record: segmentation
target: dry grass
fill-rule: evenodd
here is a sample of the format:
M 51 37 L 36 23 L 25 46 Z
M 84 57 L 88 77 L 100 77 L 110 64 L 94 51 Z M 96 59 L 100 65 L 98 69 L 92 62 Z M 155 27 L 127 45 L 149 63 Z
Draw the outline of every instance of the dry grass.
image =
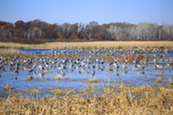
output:
M 160 78 L 159 78 L 155 81 L 158 83 L 162 83 L 162 79 Z
M 29 44 L 23 44 L 19 43 L 7 42 L 9 43 L 0 42 L 0 48 L 7 48 L 20 49 L 29 49 L 36 48 L 37 45 L 31 44 L 33 45 Z
M 15 56 L 20 55 L 22 54 L 19 50 L 13 49 L 9 48 L 11 49 L 4 48 L 0 48 L 0 56 L 12 56 L 17 55 Z
M 59 49 L 92 49 L 115 49 L 122 48 L 126 49 L 141 48 L 149 48 L 158 47 L 169 48 L 173 48 L 173 42 L 171 41 L 104 41 L 100 42 L 100 41 L 98 42 L 56 42 L 41 44 L 26 44 L 14 43 L 10 42 L 6 43 L 0 42 L 0 48 L 6 48 L 23 49 L 33 49 L 42 48 Z
M 173 85 L 173 82 L 171 81 L 170 80 L 169 85 Z
M 114 49 L 112 48 L 116 49 L 120 48 L 127 49 L 140 48 L 138 47 L 145 48 L 162 47 L 169 48 L 173 48 L 173 42 L 171 41 L 122 41 L 124 42 L 120 41 L 104 41 L 102 42 L 60 42 L 48 43 L 42 44 L 45 46 L 49 48 L 63 49 L 67 48 L 68 49 L 82 49 L 80 48 L 89 49 L 96 49 L 94 48 L 101 49 Z
M 97 83 L 104 82 L 100 79 L 96 79 L 95 77 L 92 77 L 90 78 L 84 82 L 88 83 Z
M 11 89 L 8 83 L 7 84 L 3 89 L 7 91 Z
M 71 95 L 71 91 L 67 92 L 63 92 L 60 90 L 52 90 L 52 93 L 54 93 L 58 95 L 62 95 L 60 97 L 56 97 L 34 98 L 20 96 L 20 98 L 18 97 L 13 96 L 9 97 L 6 99 L 0 99 L 0 113 L 1 115 L 12 114 L 26 114 L 30 115 L 35 114 L 41 114 L 45 115 L 54 114 L 91 114 L 95 115 L 102 114 L 119 114 L 123 115 L 125 114 L 132 115 L 130 114 L 152 115 L 154 114 L 159 115 L 163 114 L 167 115 L 171 115 L 173 112 L 173 89 L 171 88 L 160 87 L 144 86 L 136 87 L 120 86 L 116 86 L 114 87 L 113 86 L 104 89 L 108 92 L 108 88 L 109 88 L 109 93 L 103 93 L 99 95 L 96 95 L 96 94 L 91 97 L 88 95 L 85 97 L 78 95 Z M 112 90 L 115 88 L 119 90 L 118 91 Z M 93 90 L 91 86 L 89 90 Z
M 31 90 L 22 90 L 20 91 L 26 93 L 30 94 L 34 94 L 34 95 L 39 93 L 43 91 L 41 89 L 37 89 L 35 88 Z

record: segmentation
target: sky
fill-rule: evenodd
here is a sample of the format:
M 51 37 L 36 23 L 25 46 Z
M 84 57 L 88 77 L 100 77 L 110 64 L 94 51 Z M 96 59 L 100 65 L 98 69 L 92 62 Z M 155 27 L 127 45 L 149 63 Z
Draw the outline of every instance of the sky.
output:
M 173 0 L 0 0 L 0 21 L 5 21 L 14 23 L 19 20 L 23 20 L 25 22 L 31 21 L 32 20 L 39 19 L 48 23 L 52 24 L 56 23 L 61 24 L 65 22 L 71 23 L 72 24 L 77 22 L 88 23 L 91 21 L 97 21 L 99 24 L 115 22 L 125 22 L 129 23 L 138 24 L 143 22 L 156 23 L 161 25 L 167 23 L 165 24 L 173 25 Z

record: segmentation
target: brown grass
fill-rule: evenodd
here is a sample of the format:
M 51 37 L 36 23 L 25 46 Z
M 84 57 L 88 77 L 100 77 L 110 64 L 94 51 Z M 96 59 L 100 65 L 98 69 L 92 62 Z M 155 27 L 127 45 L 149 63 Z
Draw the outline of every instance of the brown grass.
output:
M 51 92 L 61 96 L 60 97 L 56 97 L 34 98 L 19 96 L 21 97 L 10 96 L 6 99 L 0 99 L 0 113 L 1 115 L 12 114 L 25 114 L 29 115 L 36 114 L 41 114 L 45 115 L 54 114 L 92 114 L 96 115 L 101 114 L 120 114 L 122 115 L 127 114 L 131 115 L 132 114 L 151 115 L 155 114 L 159 115 L 166 114 L 164 115 L 169 115 L 173 113 L 173 89 L 171 88 L 160 87 L 146 86 L 135 87 L 125 86 L 114 86 L 116 87 L 111 86 L 110 88 L 109 86 L 109 93 L 104 93 L 97 95 L 95 94 L 91 97 L 88 95 L 85 97 L 78 95 L 71 95 L 71 91 L 67 92 L 62 92 L 60 89 L 56 90 L 52 90 Z M 113 90 L 114 88 L 118 89 L 118 91 Z M 105 88 L 106 92 L 108 91 L 108 88 Z M 89 90 L 93 90 L 91 86 Z
M 162 83 L 162 79 L 160 78 L 159 78 L 155 81 L 158 83 Z
M 6 42 L 0 42 L 0 48 L 7 48 L 20 49 L 29 49 L 36 48 L 37 45 L 36 45 L 32 44 L 34 45 L 29 44 L 25 44 L 17 43 L 10 42 L 4 43 Z
M 145 48 L 161 47 L 168 48 L 173 48 L 173 42 L 171 41 L 122 41 L 124 42 L 120 41 L 104 41 L 102 42 L 60 42 L 48 43 L 42 44 L 45 46 L 49 48 L 64 49 L 64 48 L 71 49 L 82 49 L 80 48 L 89 49 L 96 49 L 94 48 L 100 49 L 104 48 L 105 49 L 114 49 L 112 48 L 116 49 L 120 48 L 127 49 L 140 48 L 138 47 Z
M 97 83 L 104 82 L 100 79 L 96 79 L 95 77 L 92 77 L 90 78 L 84 82 L 88 83 Z
M 17 55 L 15 56 L 19 55 L 23 54 L 18 50 L 10 48 L 11 49 L 4 48 L 0 48 L 0 56 L 12 56 Z
M 7 91 L 11 89 L 8 83 L 7 84 L 3 89 Z
M 25 93 L 32 94 L 30 93 L 34 94 L 34 95 L 39 93 L 43 91 L 41 89 L 37 89 L 35 88 L 31 90 L 22 90 L 20 91 Z
M 41 44 L 24 44 L 8 42 L 9 43 L 0 42 L 0 48 L 6 48 L 23 49 L 43 48 L 58 49 L 97 49 L 117 49 L 122 48 L 126 49 L 141 48 L 153 48 L 153 47 L 173 48 L 173 42 L 171 41 L 101 41 L 97 42 L 56 42 Z

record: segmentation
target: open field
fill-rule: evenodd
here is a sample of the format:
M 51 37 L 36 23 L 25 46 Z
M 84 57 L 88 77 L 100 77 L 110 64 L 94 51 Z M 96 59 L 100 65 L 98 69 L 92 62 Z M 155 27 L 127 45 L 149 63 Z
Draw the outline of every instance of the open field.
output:
M 158 47 L 173 48 L 173 42 L 171 41 L 105 41 L 101 42 L 54 42 L 42 44 L 25 44 L 15 43 L 9 42 L 11 43 L 6 43 L 0 42 L 0 48 L 7 48 L 24 49 L 35 49 L 42 48 L 59 49 L 115 49 L 119 48 L 126 49 L 141 48 L 151 48 Z
M 45 46 L 49 48 L 64 49 L 64 48 L 71 49 L 79 49 L 83 48 L 90 49 L 118 49 L 116 48 L 128 49 L 139 48 L 139 47 L 143 48 L 147 48 L 160 47 L 173 48 L 173 42 L 169 41 L 157 41 L 159 42 L 151 41 L 126 41 L 128 42 L 124 41 L 123 42 L 121 41 L 108 41 L 104 42 L 69 42 L 71 43 L 66 42 L 62 42 L 48 43 L 44 44 Z

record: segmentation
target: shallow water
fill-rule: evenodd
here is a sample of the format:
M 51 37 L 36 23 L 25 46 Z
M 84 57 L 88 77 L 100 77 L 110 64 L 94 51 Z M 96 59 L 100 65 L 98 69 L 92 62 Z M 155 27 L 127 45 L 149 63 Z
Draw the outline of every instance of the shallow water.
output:
M 28 73 L 28 69 L 24 70 L 22 70 L 23 66 L 20 66 L 19 72 L 15 74 L 14 70 L 10 70 L 10 65 L 4 65 L 5 71 L 1 69 L 0 72 L 1 77 L 0 78 L 0 93 L 2 97 L 6 95 L 6 94 L 10 92 L 6 92 L 3 88 L 7 85 L 7 82 L 10 86 L 11 87 L 15 87 L 9 91 L 12 92 L 19 92 L 19 91 L 28 89 L 29 90 L 33 88 L 31 87 L 37 87 L 35 88 L 41 87 L 42 91 L 39 96 L 53 95 L 49 92 L 48 88 L 56 88 L 59 86 L 64 87 L 68 87 L 71 89 L 75 89 L 80 90 L 84 88 L 89 85 L 96 87 L 100 87 L 108 85 L 127 85 L 136 86 L 145 85 L 164 86 L 168 86 L 170 81 L 173 80 L 173 67 L 165 65 L 161 68 L 155 69 L 155 65 L 154 64 L 150 64 L 146 65 L 144 69 L 140 68 L 134 68 L 135 64 L 131 64 L 127 63 L 127 68 L 123 68 L 121 64 L 119 62 L 119 68 L 118 70 L 114 69 L 109 69 L 115 67 L 106 62 L 103 63 L 105 64 L 97 64 L 99 63 L 94 61 L 90 64 L 87 64 L 91 67 L 89 68 L 84 68 L 79 64 L 73 65 L 75 66 L 73 72 L 70 66 L 70 62 L 65 63 L 66 67 L 65 69 L 55 67 L 53 68 L 49 66 L 47 68 L 48 70 L 44 73 L 43 78 L 42 78 L 38 75 L 44 71 L 42 70 L 41 70 L 37 67 L 34 69 L 35 73 Z M 22 52 L 27 54 L 34 55 L 52 55 L 65 54 L 69 52 L 72 53 L 80 52 L 82 50 L 73 49 L 53 49 L 55 50 L 47 49 L 23 49 Z M 165 55 L 163 59 L 167 60 L 169 59 L 173 59 L 173 53 L 145 53 L 142 55 L 155 55 L 159 56 L 161 55 Z M 94 53 L 95 56 L 101 55 L 108 51 L 111 53 L 116 53 L 117 50 L 97 50 L 95 51 L 100 53 Z M 86 80 L 91 78 L 91 77 L 102 80 L 102 82 L 96 83 L 86 83 Z M 60 78 L 67 78 L 69 79 L 59 80 L 53 80 L 53 78 L 57 77 L 58 74 L 60 74 Z M 35 79 L 39 79 L 40 80 L 36 80 L 26 81 L 22 79 L 26 79 L 30 76 L 31 76 Z M 87 61 L 88 57 L 78 57 L 82 59 L 82 61 Z M 51 80 L 44 81 L 40 79 L 45 79 L 48 78 L 52 78 L 52 80 Z M 61 61 L 57 61 L 56 65 L 57 65 L 63 61 L 63 59 L 59 60 Z M 156 81 L 158 78 L 162 81 L 161 83 L 157 83 Z M 82 51 L 86 53 L 93 50 L 87 49 L 86 52 Z M 93 53 L 91 53 L 87 55 L 93 55 Z M 104 69 L 100 69 L 104 65 Z M 94 71 L 95 71 L 95 75 L 92 75 Z M 97 58 L 101 60 L 103 59 L 97 57 Z M 56 64 L 52 64 L 53 67 Z M 93 69 L 92 66 L 96 66 Z M 94 56 L 91 58 L 95 58 Z M 62 72 L 64 72 L 63 76 Z M 160 60 L 159 58 L 158 63 Z M 123 52 L 122 55 L 124 55 Z M 122 50 L 124 49 L 119 49 Z M 16 77 L 17 79 L 14 78 Z

